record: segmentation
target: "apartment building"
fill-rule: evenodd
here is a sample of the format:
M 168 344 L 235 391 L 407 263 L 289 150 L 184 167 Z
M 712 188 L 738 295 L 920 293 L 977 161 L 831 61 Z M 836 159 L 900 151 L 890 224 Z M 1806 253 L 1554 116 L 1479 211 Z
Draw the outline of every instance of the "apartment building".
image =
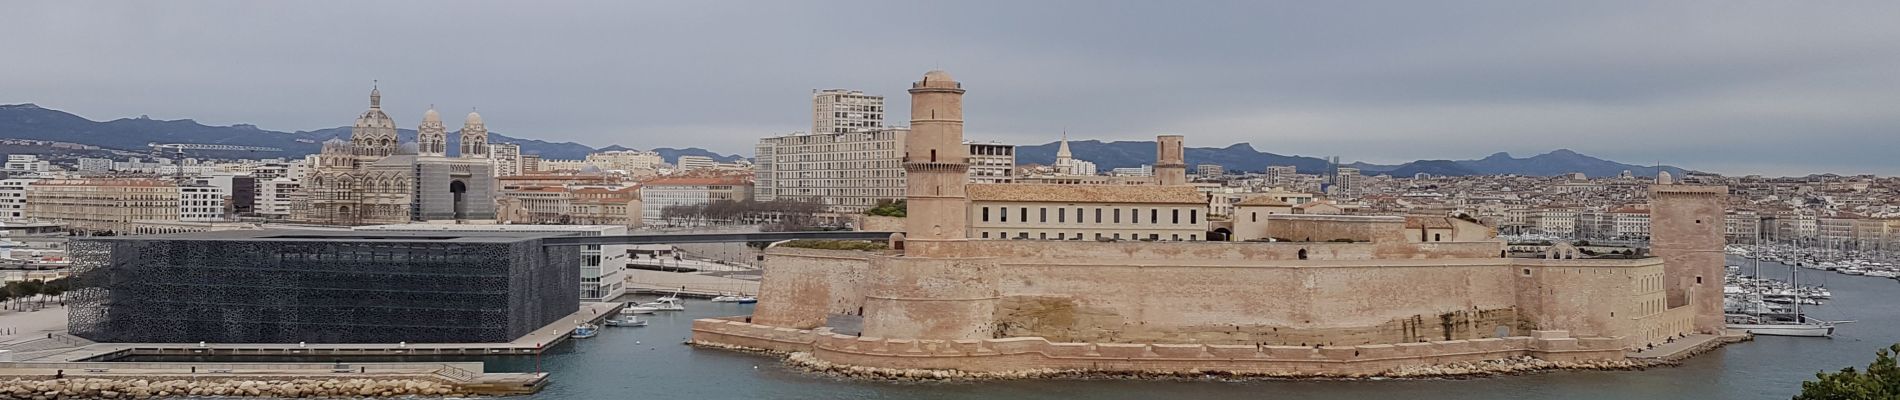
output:
M 880 203 L 903 199 L 905 195 L 905 174 L 902 163 L 904 141 L 909 129 L 893 128 L 860 133 L 800 134 L 762 138 L 758 146 L 761 159 L 754 166 L 756 176 L 767 176 L 766 182 L 761 188 L 760 200 L 805 200 L 823 203 L 829 211 L 843 213 L 862 212 Z M 649 213 L 646 217 L 650 220 L 656 217 Z
M 860 91 L 841 89 L 813 90 L 813 121 L 812 134 L 826 134 L 859 133 L 879 130 L 883 127 L 884 109 L 884 100 L 882 96 L 868 95 Z
M 1016 164 L 1016 145 L 988 143 L 968 143 L 968 174 L 970 183 L 1011 183 L 1015 181 L 1014 172 Z
M 157 179 L 116 179 L 57 179 L 37 181 L 26 187 L 27 217 L 43 221 L 65 224 L 70 230 L 89 233 L 110 232 L 130 232 L 134 222 L 144 220 L 178 220 L 181 211 L 179 187 L 171 182 Z

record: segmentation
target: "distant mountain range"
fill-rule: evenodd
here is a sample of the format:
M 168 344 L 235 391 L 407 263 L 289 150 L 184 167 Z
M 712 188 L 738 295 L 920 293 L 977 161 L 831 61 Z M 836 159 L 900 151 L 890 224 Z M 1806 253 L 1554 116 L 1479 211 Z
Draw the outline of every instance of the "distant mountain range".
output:
M 208 126 L 189 119 L 177 120 L 157 120 L 144 117 L 115 119 L 110 121 L 94 121 L 70 113 L 28 104 L 0 105 L 0 138 L 36 139 L 85 144 L 109 148 L 136 151 L 146 150 L 149 143 L 185 143 L 242 145 L 280 148 L 280 152 L 251 153 L 205 152 L 204 156 L 257 158 L 276 157 L 296 158 L 320 152 L 322 142 L 335 138 L 348 139 L 350 127 L 346 126 L 309 131 L 287 132 L 264 130 L 248 124 L 225 126 Z M 513 137 L 490 131 L 490 143 L 520 144 L 524 154 L 536 154 L 548 159 L 580 159 L 595 151 L 631 149 L 615 145 L 599 149 L 572 142 L 559 143 Z M 739 155 L 724 155 L 698 148 L 652 148 L 670 163 L 681 155 L 707 156 L 723 163 L 745 158 Z M 416 133 L 413 129 L 399 129 L 399 139 L 406 142 L 415 141 Z M 455 132 L 450 132 L 448 148 L 452 154 L 459 148 L 459 139 Z
M 1551 176 L 1580 172 L 1591 177 L 1613 177 L 1624 171 L 1640 176 L 1653 176 L 1659 168 L 1620 163 L 1589 156 L 1565 149 L 1526 158 L 1517 158 L 1502 152 L 1477 160 L 1422 160 L 1396 165 L 1353 163 L 1342 165 L 1360 169 L 1363 176 L 1386 174 L 1398 177 L 1409 177 L 1421 172 L 1437 176 L 1458 176 L 1506 174 L 1530 176 Z M 1327 171 L 1328 161 L 1315 157 L 1281 155 L 1259 151 L 1244 142 L 1223 148 L 1185 148 L 1186 161 L 1189 165 L 1216 164 L 1229 171 L 1263 171 L 1269 166 L 1294 166 L 1300 173 L 1317 174 Z M 1095 163 L 1100 170 L 1138 166 L 1154 163 L 1156 146 L 1153 141 L 1125 141 L 1107 142 L 1086 140 L 1070 142 L 1071 152 L 1077 158 Z M 1059 143 L 1053 142 L 1048 144 L 1018 147 L 1017 158 L 1019 164 L 1052 165 Z M 1687 171 L 1677 167 L 1663 165 L 1661 169 L 1681 177 Z
M 190 120 L 157 120 L 144 117 L 98 121 L 30 104 L 0 105 L 0 138 L 36 139 L 84 144 L 131 151 L 145 151 L 149 143 L 186 143 L 242 145 L 280 148 L 282 152 L 252 153 L 200 152 L 203 157 L 278 157 L 295 158 L 320 151 L 321 142 L 338 138 L 348 140 L 349 126 L 296 132 L 262 130 L 253 125 L 209 126 Z M 1626 170 L 1641 176 L 1653 176 L 1658 168 L 1618 163 L 1562 149 L 1526 158 L 1515 158 L 1505 152 L 1474 160 L 1422 160 L 1396 165 L 1357 163 L 1344 165 L 1361 169 L 1363 175 L 1411 176 L 1420 173 L 1442 176 L 1506 174 L 1549 177 L 1578 171 L 1592 177 L 1614 176 Z M 1217 164 L 1230 171 L 1263 171 L 1269 166 L 1293 166 L 1303 173 L 1315 174 L 1324 172 L 1329 164 L 1322 158 L 1282 155 L 1258 151 L 1245 142 L 1221 148 L 1189 148 L 1185 150 L 1188 165 Z M 1083 140 L 1070 142 L 1072 152 L 1080 159 L 1096 163 L 1101 170 L 1150 164 L 1155 160 L 1155 146 L 1153 141 L 1114 141 Z M 580 159 L 595 151 L 632 150 L 619 145 L 595 148 L 572 142 L 559 143 L 519 138 L 491 131 L 490 142 L 521 144 L 524 154 L 537 154 L 548 159 Z M 1059 143 L 1018 147 L 1018 164 L 1052 164 Z M 683 155 L 706 156 L 722 162 L 737 161 L 745 156 L 720 154 L 700 148 L 652 148 L 670 163 Z M 400 129 L 399 135 L 402 141 L 415 141 L 415 130 Z M 451 153 L 459 147 L 457 136 L 451 131 L 449 147 Z M 1686 172 L 1680 168 L 1665 165 L 1661 168 L 1679 176 Z

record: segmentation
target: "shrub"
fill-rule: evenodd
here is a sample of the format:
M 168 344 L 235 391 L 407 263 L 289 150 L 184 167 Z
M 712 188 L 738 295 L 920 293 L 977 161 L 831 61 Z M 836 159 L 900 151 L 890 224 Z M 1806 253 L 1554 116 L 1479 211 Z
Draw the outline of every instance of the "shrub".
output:
M 889 248 L 888 243 L 882 242 L 851 240 L 816 240 L 803 239 L 794 240 L 780 244 L 781 247 L 802 248 L 828 250 L 844 250 L 867 251 L 885 250 Z

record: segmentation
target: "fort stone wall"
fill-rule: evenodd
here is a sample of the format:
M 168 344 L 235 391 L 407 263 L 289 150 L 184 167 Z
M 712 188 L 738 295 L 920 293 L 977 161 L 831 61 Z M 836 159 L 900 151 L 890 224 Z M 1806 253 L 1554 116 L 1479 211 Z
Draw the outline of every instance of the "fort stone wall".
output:
M 862 291 L 870 258 L 877 253 L 862 251 L 808 249 L 776 247 L 767 250 L 759 297 L 768 300 L 757 303 L 753 315 L 753 322 L 773 326 L 806 329 L 824 326 L 829 314 L 858 314 L 862 312 L 864 296 Z

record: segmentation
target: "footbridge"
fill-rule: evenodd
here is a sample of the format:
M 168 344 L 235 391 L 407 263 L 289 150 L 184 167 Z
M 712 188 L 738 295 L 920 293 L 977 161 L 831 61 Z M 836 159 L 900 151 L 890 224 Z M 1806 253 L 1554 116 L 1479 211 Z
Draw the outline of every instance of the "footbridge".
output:
M 816 231 L 808 232 L 732 233 L 696 234 L 657 234 L 635 235 L 573 236 L 552 237 L 541 239 L 544 246 L 617 245 L 708 243 L 769 242 L 804 239 L 819 240 L 887 240 L 894 232 L 862 231 Z

